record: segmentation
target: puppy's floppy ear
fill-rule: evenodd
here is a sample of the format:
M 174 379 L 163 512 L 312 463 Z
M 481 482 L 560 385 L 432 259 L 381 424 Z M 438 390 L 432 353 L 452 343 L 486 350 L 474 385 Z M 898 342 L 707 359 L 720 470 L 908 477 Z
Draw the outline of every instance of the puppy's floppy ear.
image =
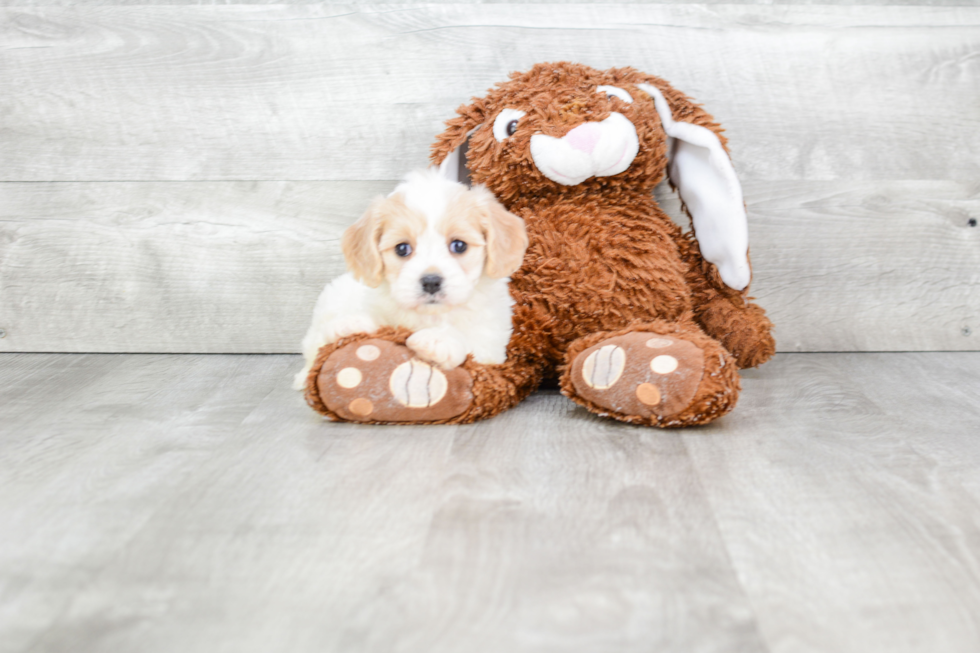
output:
M 510 276 L 520 268 L 528 245 L 528 238 L 523 220 L 505 209 L 488 190 L 480 185 L 473 189 L 480 194 L 481 213 L 480 222 L 486 241 L 486 254 L 485 273 L 492 278 L 504 278 Z
M 341 244 L 344 257 L 349 268 L 357 280 L 372 288 L 377 287 L 383 281 L 383 261 L 378 247 L 381 235 L 382 223 L 380 209 L 385 200 L 382 196 L 373 200 L 364 214 L 353 224 L 344 231 Z
M 656 83 L 639 83 L 635 85 L 651 96 L 665 132 L 672 140 L 669 151 L 668 174 L 672 186 L 677 189 L 692 220 L 693 229 L 703 257 L 716 266 L 723 282 L 735 290 L 745 290 L 751 279 L 751 270 L 748 258 L 748 236 L 747 221 L 741 186 L 725 147 L 724 139 L 715 132 L 721 130 L 708 114 L 662 80 L 650 77 Z
M 467 166 L 467 155 L 470 137 L 476 129 L 480 127 L 485 120 L 485 107 L 482 99 L 474 99 L 474 103 L 470 105 L 462 105 L 457 109 L 458 117 L 446 121 L 446 130 L 438 136 L 432 148 L 430 159 L 446 179 L 467 185 L 471 185 L 469 170 Z

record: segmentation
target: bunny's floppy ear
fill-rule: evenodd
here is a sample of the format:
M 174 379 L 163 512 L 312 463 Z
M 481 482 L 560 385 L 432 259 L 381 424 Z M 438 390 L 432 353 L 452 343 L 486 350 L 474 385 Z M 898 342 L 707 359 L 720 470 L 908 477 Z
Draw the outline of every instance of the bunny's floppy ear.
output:
M 467 165 L 467 157 L 470 136 L 484 123 L 485 112 L 482 100 L 477 100 L 471 105 L 463 105 L 457 109 L 458 116 L 446 122 L 447 129 L 438 136 L 431 153 L 431 159 L 445 178 L 471 186 L 470 174 Z
M 636 86 L 652 96 L 664 130 L 672 142 L 669 148 L 668 174 L 672 184 L 677 190 L 692 219 L 693 228 L 703 257 L 716 266 L 724 283 L 733 289 L 741 291 L 747 287 L 751 278 L 751 270 L 748 260 L 748 237 L 747 222 L 741 186 L 730 159 L 717 135 L 708 128 L 691 123 L 675 121 L 669 105 L 660 89 L 650 83 L 641 83 Z

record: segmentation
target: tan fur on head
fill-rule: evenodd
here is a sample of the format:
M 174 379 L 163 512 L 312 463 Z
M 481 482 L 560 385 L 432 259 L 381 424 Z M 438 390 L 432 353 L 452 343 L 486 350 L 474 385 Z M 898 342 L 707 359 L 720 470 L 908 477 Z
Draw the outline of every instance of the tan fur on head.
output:
M 480 222 L 487 241 L 486 266 L 486 275 L 495 278 L 502 278 L 510 276 L 520 268 L 528 245 L 528 238 L 523 220 L 508 211 L 483 187 L 473 188 L 482 195 Z
M 382 214 L 387 202 L 384 197 L 377 197 L 371 203 L 363 215 L 343 232 L 341 243 L 341 249 L 347 265 L 357 280 L 372 288 L 377 287 L 383 281 L 383 263 L 378 246 L 383 223 Z
M 408 206 L 403 195 L 396 192 L 378 205 L 377 216 L 380 226 L 375 249 L 380 253 L 382 264 L 382 278 L 391 283 L 395 282 L 407 260 L 395 254 L 395 247 L 401 243 L 407 243 L 413 248 L 417 247 L 419 237 L 426 228 L 426 217 Z
M 449 242 L 458 239 L 469 244 L 469 252 L 460 258 L 461 266 L 471 272 L 476 264 L 490 278 L 506 278 L 521 266 L 528 242 L 523 220 L 506 210 L 487 189 L 479 186 L 466 191 L 463 187 L 449 206 L 439 228 Z M 393 248 L 404 241 L 415 247 L 417 238 L 426 226 L 426 217 L 406 205 L 404 196 L 396 193 L 388 197 L 379 197 L 373 200 L 365 213 L 344 232 L 341 244 L 346 263 L 356 279 L 371 287 L 377 287 L 386 277 L 394 278 L 405 260 L 394 254 Z

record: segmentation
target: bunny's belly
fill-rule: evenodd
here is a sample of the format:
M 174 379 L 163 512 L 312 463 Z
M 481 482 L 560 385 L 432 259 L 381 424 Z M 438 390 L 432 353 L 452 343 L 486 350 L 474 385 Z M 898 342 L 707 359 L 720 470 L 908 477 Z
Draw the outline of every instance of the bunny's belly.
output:
M 690 294 L 684 278 L 684 266 L 675 241 L 681 231 L 653 205 L 655 213 L 617 210 L 590 211 L 588 206 L 554 207 L 525 216 L 530 243 L 523 266 L 512 279 L 520 301 L 531 304 L 548 315 L 557 345 L 594 332 L 621 328 L 634 321 L 660 319 L 674 320 L 691 310 Z

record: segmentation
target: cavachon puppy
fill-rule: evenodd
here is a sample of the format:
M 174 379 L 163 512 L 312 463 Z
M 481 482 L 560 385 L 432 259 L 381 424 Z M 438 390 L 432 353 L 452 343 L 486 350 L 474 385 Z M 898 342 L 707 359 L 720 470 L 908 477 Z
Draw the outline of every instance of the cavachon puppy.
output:
M 469 187 L 447 179 L 434 169 L 409 173 L 388 197 L 375 198 L 365 213 L 342 234 L 342 249 L 349 271 L 333 280 L 322 291 L 314 309 L 312 322 L 302 343 L 305 365 L 294 380 L 294 387 L 302 389 L 320 348 L 348 335 L 375 331 L 382 326 L 407 328 L 412 334 L 405 343 L 418 359 L 406 362 L 392 378 L 403 379 L 394 385 L 389 378 L 381 391 L 396 403 L 390 408 L 403 411 L 424 400 L 425 405 L 439 403 L 442 411 L 453 401 L 439 402 L 449 385 L 445 372 L 458 367 L 470 354 L 478 364 L 503 364 L 512 330 L 512 298 L 508 289 L 508 277 L 520 266 L 528 242 L 523 221 L 509 212 L 484 187 Z M 362 367 L 381 356 L 379 346 L 368 342 L 358 347 L 351 362 L 329 380 L 335 393 L 362 392 L 368 387 Z M 360 402 L 348 403 L 340 412 L 356 416 L 380 401 L 359 396 Z
M 772 357 L 775 346 L 765 312 L 747 299 L 751 272 L 743 195 L 718 124 L 701 108 L 662 79 L 628 68 L 599 71 L 580 64 L 538 64 L 459 108 L 433 147 L 432 159 L 446 178 L 484 185 L 511 212 L 524 219 L 529 239 L 527 253 L 509 288 L 516 301 L 506 362 L 495 366 L 469 358 L 449 376 L 430 382 L 425 398 L 406 402 L 404 366 L 413 360 L 408 331 L 392 329 L 350 335 L 320 349 L 306 381 L 309 405 L 332 418 L 372 422 L 462 423 L 490 417 L 520 402 L 546 378 L 557 378 L 564 394 L 594 413 L 627 422 L 669 427 L 708 423 L 734 408 L 740 388 L 737 368 L 757 366 Z M 651 191 L 667 175 L 692 220 L 692 231 L 685 233 L 657 206 Z M 366 382 L 345 394 L 334 393 L 337 379 L 353 366 Z M 378 351 L 375 359 L 356 363 L 356 354 L 368 342 Z

